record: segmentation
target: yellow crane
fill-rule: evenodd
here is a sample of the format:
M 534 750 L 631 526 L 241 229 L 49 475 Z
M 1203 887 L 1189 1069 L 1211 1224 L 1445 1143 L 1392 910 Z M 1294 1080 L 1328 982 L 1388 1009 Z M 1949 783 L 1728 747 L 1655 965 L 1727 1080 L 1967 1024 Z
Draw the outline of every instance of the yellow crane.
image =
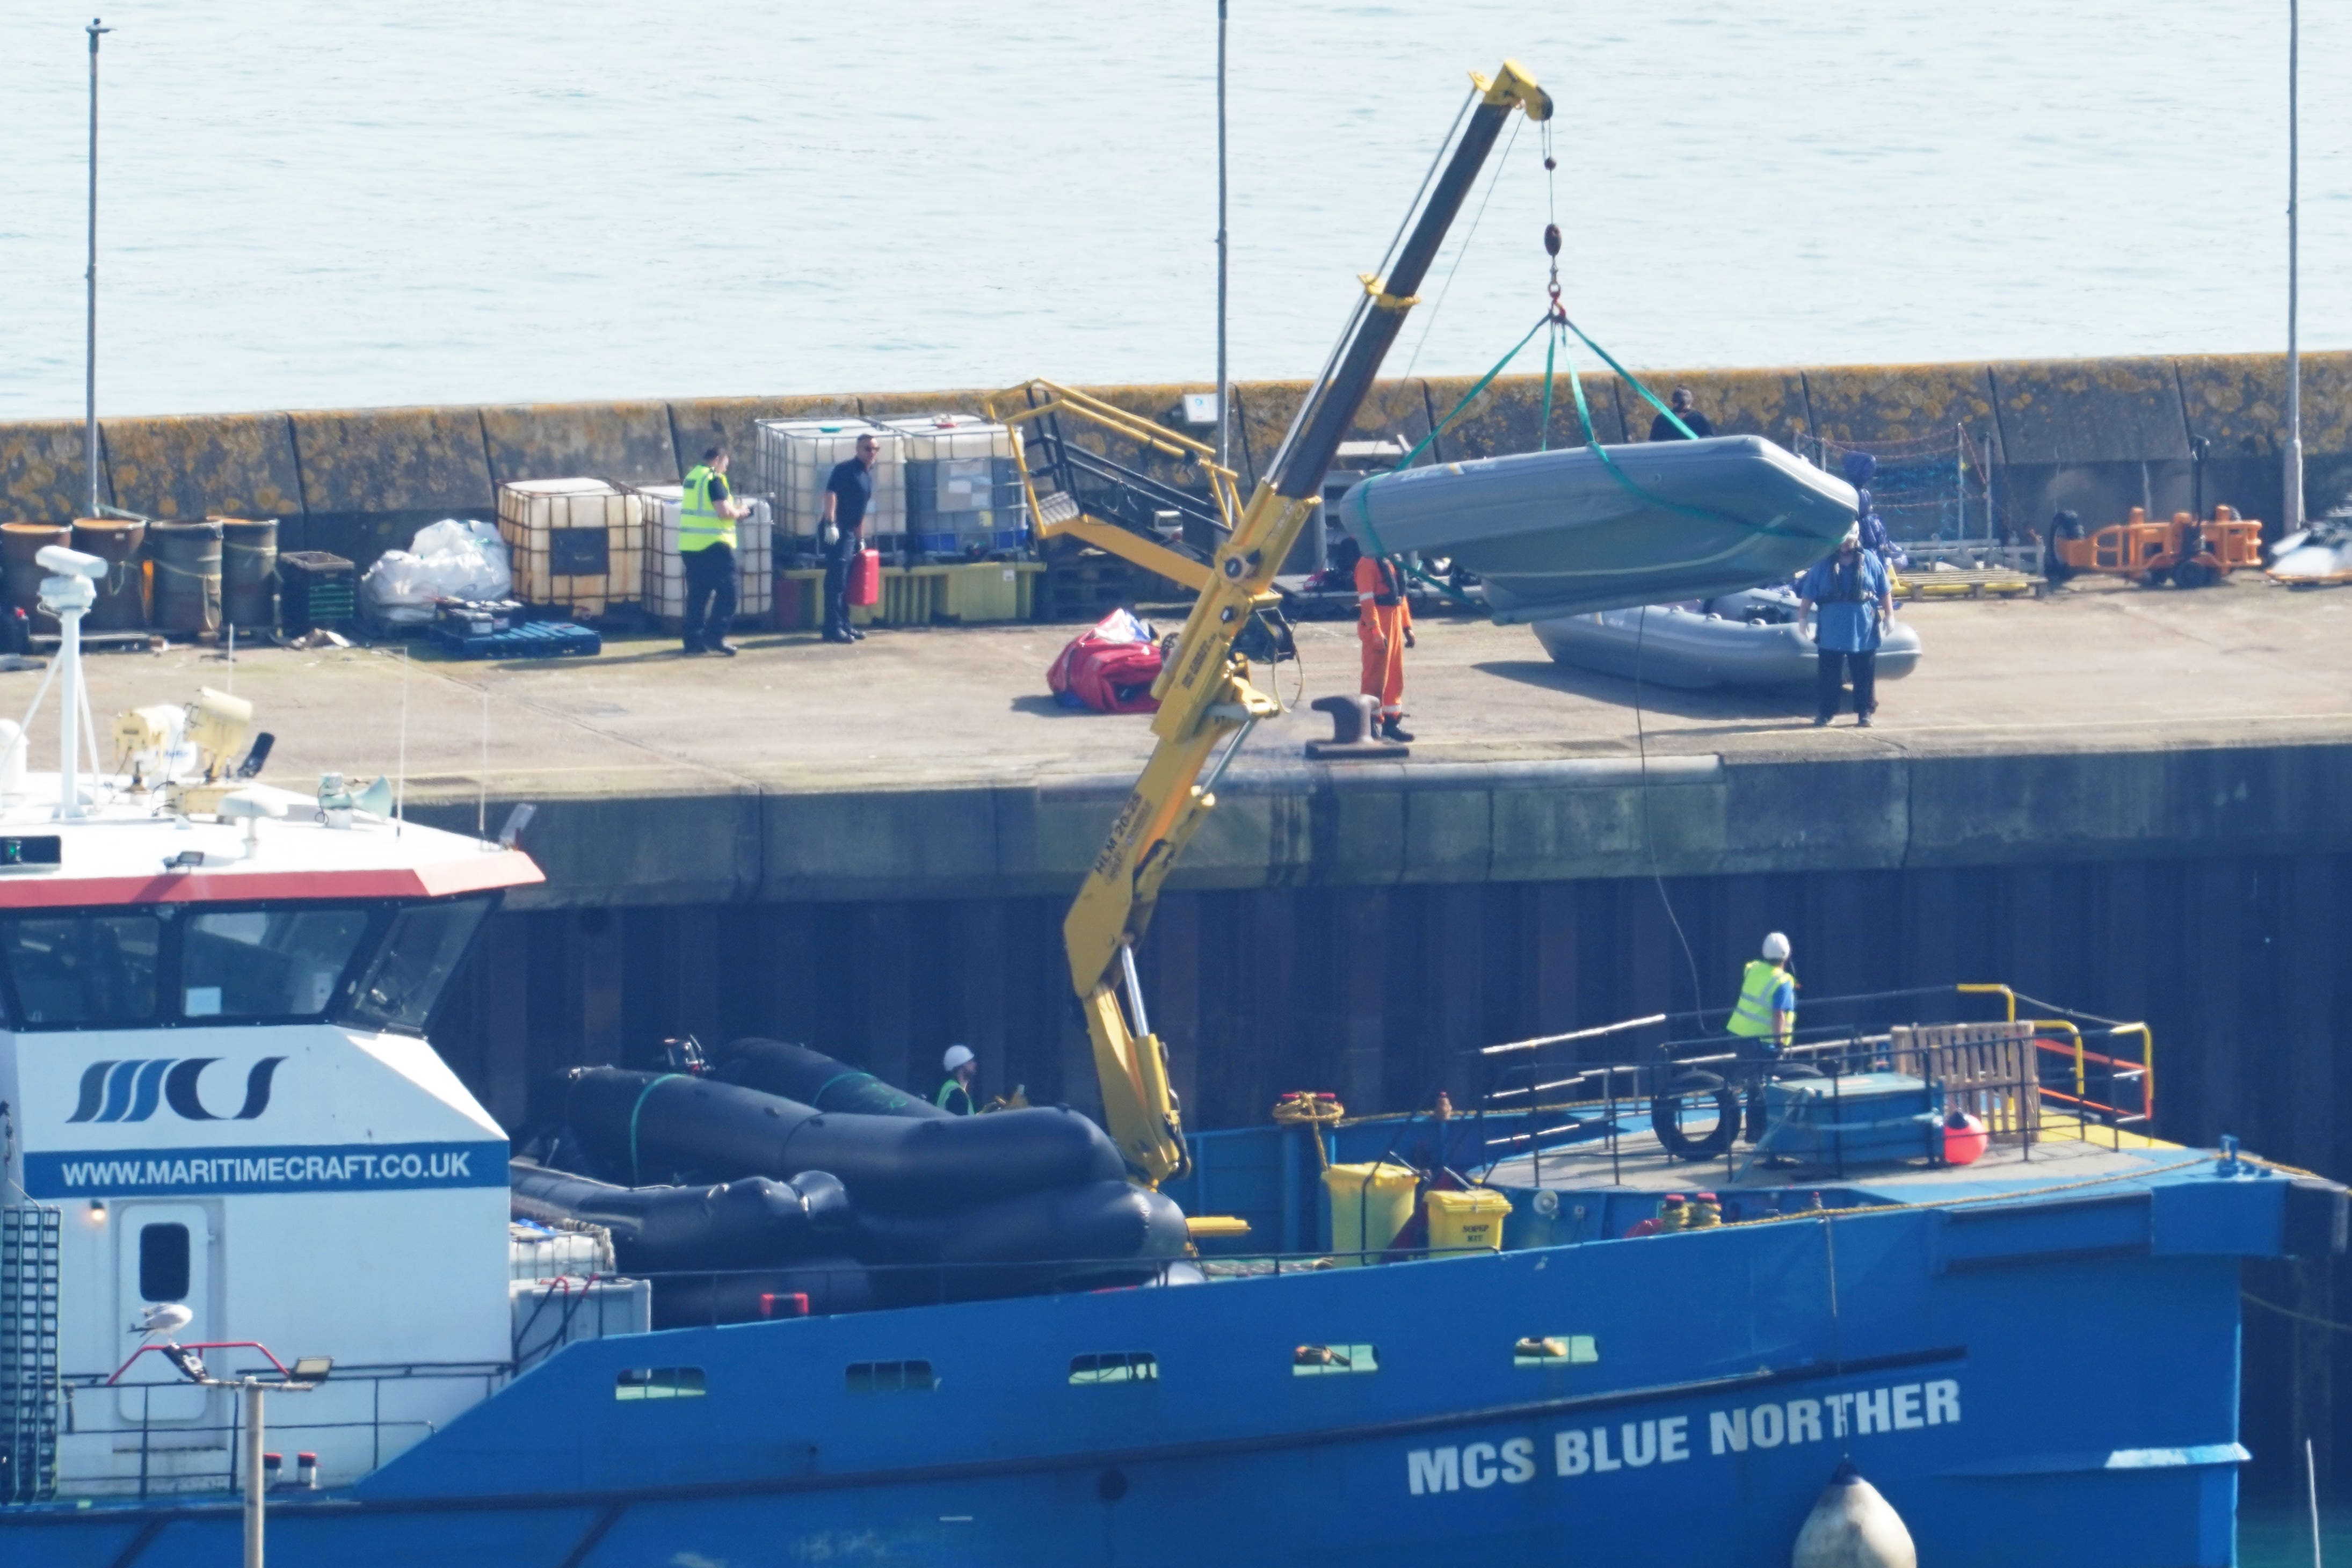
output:
M 1473 74 L 1474 92 L 1450 148 L 1424 184 L 1386 271 L 1362 276 L 1365 292 L 1327 366 L 1307 395 L 1277 454 L 1202 574 L 1197 599 L 1152 691 L 1159 700 L 1153 752 L 1121 809 L 1064 923 L 1073 985 L 1081 999 L 1101 1084 L 1108 1130 L 1138 1175 L 1154 1184 L 1185 1168 L 1181 1120 L 1161 1043 L 1151 1032 L 1132 953 L 1146 931 L 1160 885 L 1215 802 L 1214 784 L 1255 722 L 1280 710 L 1275 699 L 1255 686 L 1234 644 L 1261 609 L 1276 602 L 1271 583 L 1319 497 L 1321 483 L 1471 186 L 1512 111 L 1549 121 L 1552 100 L 1520 66 L 1507 59 L 1493 79 Z

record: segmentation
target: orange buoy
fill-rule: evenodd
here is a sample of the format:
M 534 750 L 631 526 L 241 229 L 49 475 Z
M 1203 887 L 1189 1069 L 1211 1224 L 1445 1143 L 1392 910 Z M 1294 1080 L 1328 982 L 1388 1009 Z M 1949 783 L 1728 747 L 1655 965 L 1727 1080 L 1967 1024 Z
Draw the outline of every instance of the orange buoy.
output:
M 1946 1119 L 1944 1152 L 1948 1164 L 1961 1166 L 1971 1164 L 1983 1155 L 1989 1145 L 1989 1133 L 1982 1120 L 1964 1112 L 1953 1111 Z

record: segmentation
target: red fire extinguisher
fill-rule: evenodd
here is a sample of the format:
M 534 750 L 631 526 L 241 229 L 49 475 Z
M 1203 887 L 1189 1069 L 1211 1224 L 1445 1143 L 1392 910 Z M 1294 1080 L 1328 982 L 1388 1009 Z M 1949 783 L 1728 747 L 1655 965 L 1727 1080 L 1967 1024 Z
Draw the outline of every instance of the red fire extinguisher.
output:
M 846 602 L 853 606 L 873 606 L 880 601 L 880 560 L 878 550 L 867 548 L 860 551 L 852 563 L 846 588 Z

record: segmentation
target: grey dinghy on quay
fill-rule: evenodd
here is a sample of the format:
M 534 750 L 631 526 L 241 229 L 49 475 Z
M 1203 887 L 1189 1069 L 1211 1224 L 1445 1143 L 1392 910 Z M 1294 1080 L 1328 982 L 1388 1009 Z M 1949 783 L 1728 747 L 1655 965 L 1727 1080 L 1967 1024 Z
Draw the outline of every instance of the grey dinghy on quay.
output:
M 1432 466 L 1374 476 L 1349 490 L 1340 504 L 1345 527 L 1367 552 L 1445 557 L 1481 578 L 1493 619 L 1507 624 L 1728 593 L 1793 575 L 1828 554 L 1858 516 L 1853 489 L 1759 436 L 1735 436 L 1608 447 L 1606 460 L 1590 447 Z

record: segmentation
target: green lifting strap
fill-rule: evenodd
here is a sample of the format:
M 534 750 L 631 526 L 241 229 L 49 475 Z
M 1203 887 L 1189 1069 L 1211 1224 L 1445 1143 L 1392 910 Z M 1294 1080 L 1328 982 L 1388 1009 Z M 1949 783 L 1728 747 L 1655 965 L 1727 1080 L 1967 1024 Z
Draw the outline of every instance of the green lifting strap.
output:
M 1465 393 L 1452 410 L 1389 471 L 1394 473 L 1409 468 L 1470 405 L 1551 320 L 1548 312 Z M 1373 555 L 1385 558 L 1403 572 L 1460 605 L 1472 605 L 1468 595 L 1454 585 L 1438 579 L 1384 549 L 1371 523 L 1366 505 L 1360 501 L 1355 513 L 1364 537 L 1371 542 Z M 1547 384 L 1547 413 L 1549 406 L 1549 380 Z
M 1784 533 L 1789 531 L 1768 523 L 1759 523 L 1729 512 L 1670 501 L 1646 489 L 1625 474 L 1598 440 L 1573 360 L 1570 354 L 1567 373 L 1588 446 L 1617 483 L 1630 493 L 1655 507 L 1701 520 L 1727 523 L 1759 533 Z M 1563 315 L 1560 322 L 1604 358 L 1623 377 L 1689 437 L 1689 429 L 1633 377 Z
M 638 1118 L 643 1105 L 651 1093 L 663 1083 L 686 1075 L 671 1073 L 658 1076 L 646 1085 L 633 1106 L 629 1124 L 629 1147 L 632 1186 L 642 1185 L 638 1158 L 637 1135 Z

